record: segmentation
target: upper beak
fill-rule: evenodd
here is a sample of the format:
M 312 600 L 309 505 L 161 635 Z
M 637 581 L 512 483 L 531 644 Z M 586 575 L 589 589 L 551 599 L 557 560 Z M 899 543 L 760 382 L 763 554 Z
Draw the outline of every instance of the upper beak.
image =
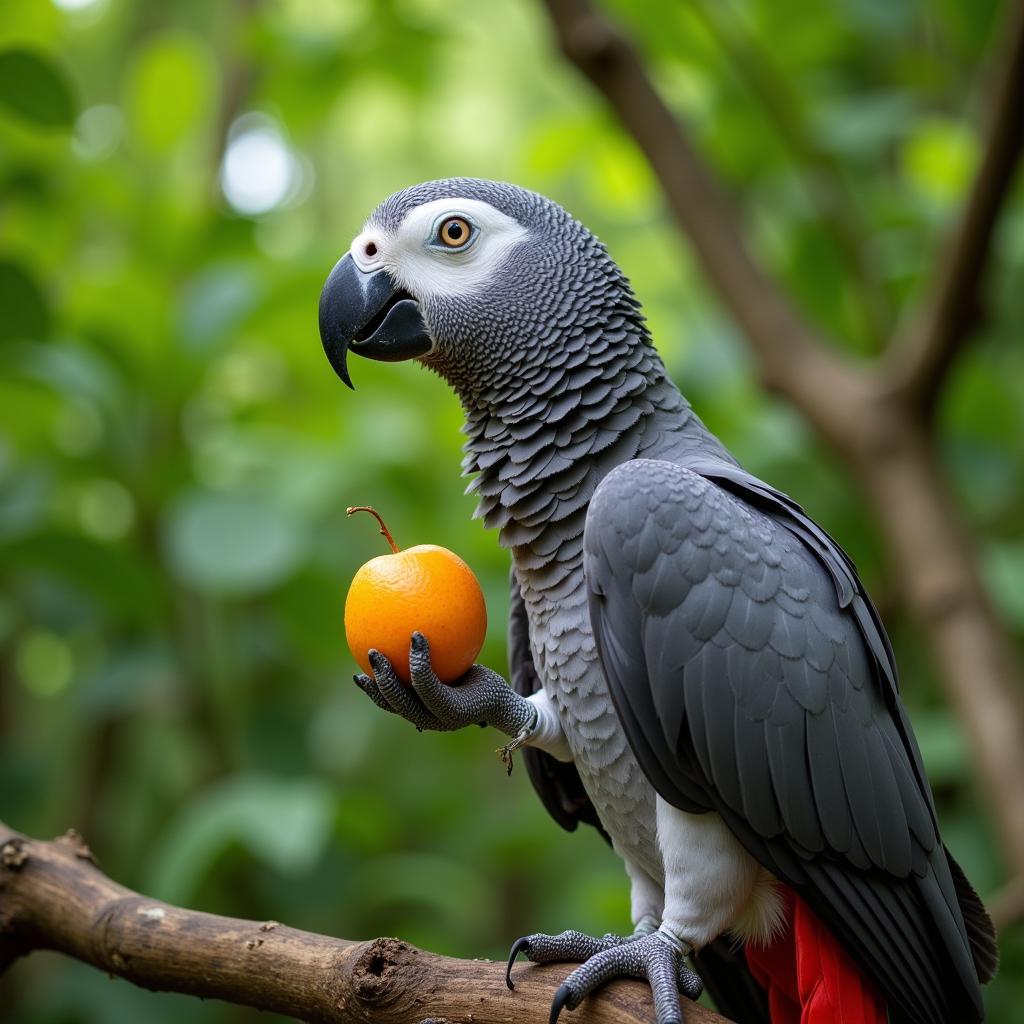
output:
M 332 367 L 345 384 L 353 388 L 347 368 L 347 354 L 349 349 L 369 358 L 386 361 L 401 361 L 426 354 L 433 346 L 415 299 L 398 287 L 384 270 L 362 272 L 349 252 L 339 260 L 327 278 L 321 294 L 319 306 L 319 325 L 322 344 Z

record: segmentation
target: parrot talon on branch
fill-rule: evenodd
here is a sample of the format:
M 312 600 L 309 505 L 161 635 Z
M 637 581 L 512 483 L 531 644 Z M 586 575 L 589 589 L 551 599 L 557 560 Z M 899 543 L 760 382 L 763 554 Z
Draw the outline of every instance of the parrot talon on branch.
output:
M 529 936 L 521 936 L 515 940 L 512 946 L 508 957 L 506 971 L 506 985 L 509 990 L 514 990 L 514 984 L 511 977 L 511 972 L 520 952 L 528 950 L 530 942 Z
M 556 992 L 552 1005 L 550 1021 L 555 1023 L 563 1007 L 573 1011 L 584 998 L 609 980 L 621 977 L 646 979 L 651 986 L 657 1024 L 682 1024 L 678 990 L 692 999 L 698 998 L 704 986 L 700 977 L 684 965 L 683 955 L 674 939 L 658 931 L 642 936 L 635 936 L 595 953 L 569 975 Z
M 506 982 L 510 990 L 514 988 L 511 978 L 512 968 L 519 954 L 523 953 L 531 962 L 539 964 L 565 962 L 584 963 L 597 954 L 621 945 L 641 939 L 649 932 L 639 931 L 625 937 L 610 932 L 598 937 L 574 930 L 567 930 L 557 934 L 536 933 L 518 938 L 511 948 L 507 965 Z

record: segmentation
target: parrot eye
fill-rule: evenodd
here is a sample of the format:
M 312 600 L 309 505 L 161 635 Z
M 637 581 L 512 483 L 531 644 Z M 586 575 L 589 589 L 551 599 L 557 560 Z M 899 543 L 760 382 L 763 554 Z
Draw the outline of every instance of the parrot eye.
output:
M 474 230 L 471 224 L 463 217 L 449 217 L 442 222 L 437 231 L 436 242 L 448 249 L 463 249 L 473 237 Z

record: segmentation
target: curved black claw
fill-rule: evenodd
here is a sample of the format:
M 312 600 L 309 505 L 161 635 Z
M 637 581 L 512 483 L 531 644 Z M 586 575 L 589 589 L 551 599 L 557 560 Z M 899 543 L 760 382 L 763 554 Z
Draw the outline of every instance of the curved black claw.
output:
M 562 1010 L 573 998 L 573 991 L 567 984 L 562 984 L 556 991 L 552 1003 L 549 1019 L 549 1024 L 557 1024 L 558 1019 Z M 574 1008 L 570 1005 L 570 1009 Z
M 530 944 L 529 936 L 522 936 L 513 943 L 508 959 L 506 973 L 506 984 L 509 990 L 514 990 L 514 985 L 511 978 L 511 971 L 520 952 L 528 952 Z

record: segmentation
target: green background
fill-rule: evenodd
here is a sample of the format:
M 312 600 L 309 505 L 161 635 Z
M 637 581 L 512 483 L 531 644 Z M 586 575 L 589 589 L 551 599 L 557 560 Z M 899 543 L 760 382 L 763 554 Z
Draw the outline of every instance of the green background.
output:
M 345 505 L 371 502 L 385 514 L 399 544 L 442 543 L 468 559 L 485 586 L 491 622 L 482 662 L 504 669 L 507 556 L 477 522 L 459 474 L 460 410 L 442 382 L 413 365 L 350 363 L 358 391 L 349 394 L 329 370 L 317 338 L 316 309 L 322 279 L 380 198 L 420 180 L 457 173 L 507 179 L 552 195 L 598 233 L 633 281 L 674 379 L 748 468 L 790 492 L 849 548 L 891 629 L 948 842 L 984 895 L 1006 878 L 965 745 L 916 634 L 898 605 L 870 516 L 841 469 L 792 410 L 760 393 L 741 339 L 711 298 L 640 154 L 553 47 L 543 11 L 528 0 L 269 0 L 265 3 L 102 0 L 70 11 L 41 0 L 1 0 L 0 30 L 0 818 L 36 837 L 79 828 L 112 878 L 169 902 L 361 939 L 389 933 L 447 954 L 498 957 L 525 931 L 625 928 L 628 888 L 620 864 L 595 833 L 564 835 L 546 816 L 521 769 L 506 779 L 491 731 L 418 735 L 356 692 L 341 622 L 345 588 L 358 565 L 384 549 L 368 518 L 345 521 Z M 754 249 L 812 318 L 863 354 L 874 353 L 924 281 L 977 162 L 978 83 L 998 25 L 998 3 L 768 0 L 639 5 L 609 4 L 640 41 L 659 85 L 742 204 Z M 1018 633 L 1024 629 L 1023 453 L 1024 203 L 1018 186 L 995 240 L 989 316 L 950 381 L 939 410 L 940 449 L 957 500 L 974 531 L 995 602 Z M 18 1022 L 257 1021 L 256 1011 L 144 992 L 53 954 L 36 954 L 0 979 L 0 1016 Z M 257 111 L 287 145 L 294 182 L 283 202 L 265 214 L 241 215 L 226 202 L 219 176 L 230 125 Z M 1013 1021 L 1024 998 L 1024 935 L 1019 925 L 1005 937 L 1003 973 L 987 992 L 991 1021 Z

